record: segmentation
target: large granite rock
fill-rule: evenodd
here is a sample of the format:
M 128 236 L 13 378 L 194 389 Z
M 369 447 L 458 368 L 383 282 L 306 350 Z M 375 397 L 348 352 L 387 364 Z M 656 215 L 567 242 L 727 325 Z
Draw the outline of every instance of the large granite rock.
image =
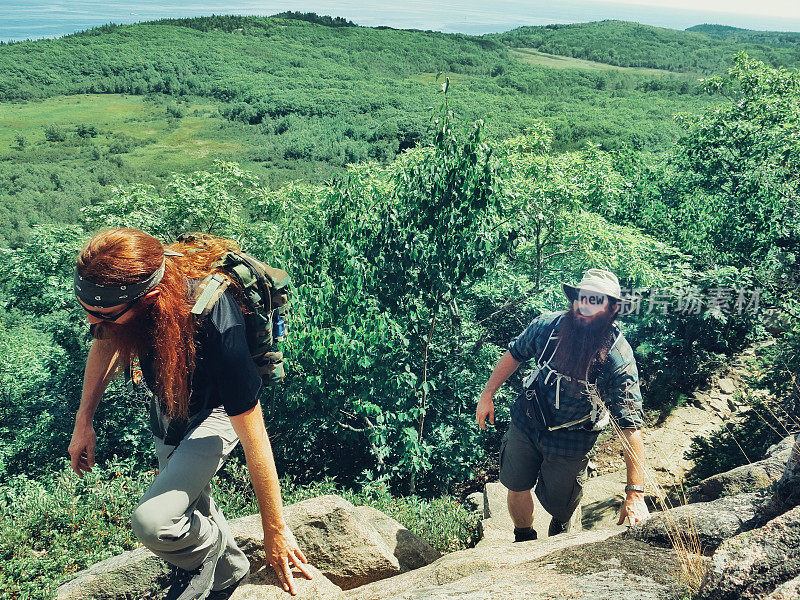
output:
M 388 517 L 379 518 L 382 513 L 356 509 L 352 504 L 337 496 L 323 496 L 284 507 L 285 517 L 310 563 L 322 571 L 319 581 L 312 584 L 303 583 L 304 588 L 314 591 L 308 597 L 313 599 L 315 593 L 333 594 L 340 587 L 351 588 L 401 573 L 399 556 L 406 567 L 435 559 L 439 554 Z M 101 562 L 83 571 L 57 590 L 56 600 L 127 600 L 131 598 L 146 600 L 157 599 L 169 583 L 169 567 L 145 548 L 139 548 Z M 271 570 L 266 563 L 263 545 L 263 531 L 260 516 L 256 514 L 228 522 L 238 544 L 249 558 L 251 565 L 251 574 L 262 573 L 254 582 L 266 593 Z M 380 525 L 383 535 L 362 514 L 369 514 L 372 521 Z M 381 535 L 391 538 L 389 543 Z M 323 574 L 331 580 L 325 580 Z
M 140 548 L 120 554 L 96 564 L 79 573 L 77 577 L 59 587 L 54 600 L 85 600 L 89 598 L 97 600 L 118 600 L 124 598 L 135 598 L 139 600 L 154 600 L 168 584 L 170 575 L 169 566 L 145 548 Z
M 577 544 L 602 541 L 615 534 L 615 531 L 596 530 L 589 532 L 563 534 L 549 538 L 521 543 L 499 542 L 492 544 L 481 544 L 473 548 L 447 554 L 430 565 L 387 579 L 347 591 L 346 594 L 349 600 L 379 600 L 392 597 L 401 592 L 407 594 L 419 590 L 448 584 L 469 576 L 519 564 Z
M 800 573 L 800 507 L 796 508 L 774 519 L 762 527 L 736 536 L 724 542 L 713 556 L 711 566 L 705 577 L 698 596 L 702 600 L 758 600 L 777 590 L 780 586 L 796 578 Z
M 683 585 L 677 575 L 679 563 L 673 551 L 650 546 L 641 542 L 617 537 L 592 543 L 580 544 L 580 540 L 589 539 L 599 532 L 585 532 L 578 534 L 565 534 L 544 540 L 484 547 L 485 559 L 495 561 L 494 568 L 483 569 L 472 574 L 442 581 L 429 581 L 427 586 L 409 585 L 409 573 L 345 593 L 349 600 L 494 600 L 551 600 L 555 598 L 568 598 L 572 600 L 628 600 L 632 598 L 654 600 L 678 596 Z M 506 552 L 516 553 L 518 547 L 528 551 L 528 560 L 505 563 Z M 438 562 L 420 571 L 432 571 Z M 561 549 L 554 550 L 554 545 L 562 545 Z
M 625 536 L 665 547 L 672 547 L 675 540 L 694 551 L 710 555 L 727 539 L 759 526 L 763 523 L 761 511 L 767 500 L 763 494 L 752 493 L 720 498 L 710 502 L 690 504 L 653 514 L 650 518 L 631 527 Z
M 738 467 L 723 473 L 718 474 L 705 479 L 696 486 L 687 490 L 687 501 L 692 502 L 707 502 L 724 496 L 756 491 L 766 488 L 779 481 L 785 472 L 794 444 L 794 438 L 790 436 L 768 449 L 766 457 L 762 460 Z
M 358 511 L 354 505 L 339 496 L 327 495 L 302 501 L 284 508 L 284 517 L 309 562 L 323 572 L 327 578 L 343 589 L 349 589 L 401 573 L 399 561 L 379 533 Z M 254 563 L 254 557 L 263 556 L 263 534 L 260 516 L 256 514 L 240 519 L 230 524 L 235 536 L 244 541 L 242 548 Z
M 421 538 L 411 532 L 397 521 L 380 511 L 370 506 L 359 506 L 355 508 L 363 518 L 375 528 L 398 561 L 401 571 L 405 572 L 425 566 L 440 558 L 441 554 Z
M 796 600 L 800 599 L 800 575 L 780 586 L 774 591 L 764 598 L 764 600 Z
M 267 565 L 255 572 L 252 572 L 247 582 L 240 585 L 229 600 L 286 600 L 290 598 L 294 600 L 344 600 L 345 596 L 341 589 L 330 581 L 319 571 L 313 567 L 308 568 L 314 579 L 309 580 L 296 570 L 293 584 L 297 595 L 291 596 L 284 591 L 273 569 Z

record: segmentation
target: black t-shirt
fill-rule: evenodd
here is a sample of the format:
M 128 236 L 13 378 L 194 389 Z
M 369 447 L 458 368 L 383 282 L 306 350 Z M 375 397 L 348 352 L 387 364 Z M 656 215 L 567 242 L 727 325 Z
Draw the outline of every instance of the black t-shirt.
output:
M 200 411 L 207 397 L 206 409 L 223 406 L 228 416 L 236 416 L 249 410 L 256 405 L 262 382 L 249 352 L 243 315 L 236 301 L 229 292 L 225 291 L 208 314 L 198 326 L 195 336 L 196 353 L 194 374 L 192 378 L 189 411 L 190 416 Z M 152 354 L 140 357 L 140 364 L 145 381 L 151 390 L 156 391 Z

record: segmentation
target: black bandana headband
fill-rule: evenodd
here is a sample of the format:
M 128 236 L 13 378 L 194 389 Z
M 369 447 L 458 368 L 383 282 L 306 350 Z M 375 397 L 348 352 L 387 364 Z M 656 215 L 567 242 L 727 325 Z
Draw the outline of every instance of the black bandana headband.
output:
M 74 290 L 78 298 L 87 305 L 96 308 L 108 308 L 128 303 L 138 299 L 155 287 L 161 282 L 165 271 L 165 258 L 159 267 L 152 275 L 141 281 L 118 286 L 102 285 L 80 276 L 76 268 L 74 274 Z M 165 249 L 165 255 L 172 256 L 181 254 Z

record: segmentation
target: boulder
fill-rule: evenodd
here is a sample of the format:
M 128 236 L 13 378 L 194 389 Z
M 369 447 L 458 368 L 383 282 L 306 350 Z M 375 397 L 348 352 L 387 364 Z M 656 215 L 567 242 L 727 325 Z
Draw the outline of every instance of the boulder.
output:
M 520 543 L 500 542 L 479 545 L 473 548 L 447 554 L 433 563 L 419 569 L 344 592 L 349 600 L 377 600 L 394 597 L 399 594 L 410 594 L 420 590 L 448 584 L 469 576 L 519 564 L 540 557 L 576 544 L 602 541 L 615 534 L 614 531 L 596 530 L 589 532 L 563 534 L 549 538 Z
M 266 564 L 256 572 L 252 572 L 247 581 L 239 586 L 229 600 L 286 600 L 290 597 L 294 600 L 344 600 L 345 596 L 341 589 L 330 581 L 319 571 L 312 566 L 308 567 L 314 579 L 308 580 L 298 570 L 294 571 L 294 585 L 297 595 L 289 596 L 283 589 L 273 569 Z
M 169 584 L 170 570 L 168 565 L 145 548 L 138 548 L 100 562 L 82 571 L 73 579 L 59 587 L 54 600 L 84 600 L 88 598 L 95 600 L 117 600 L 121 598 L 135 598 L 145 600 L 157 598 L 160 593 Z
M 711 554 L 727 539 L 763 524 L 760 512 L 768 499 L 762 494 L 751 493 L 727 497 L 723 497 L 713 501 L 686 505 L 653 514 L 650 518 L 631 527 L 625 535 L 628 537 L 667 547 L 673 546 L 673 540 L 679 540 L 681 544 L 698 553 Z
M 729 378 L 721 378 L 716 382 L 721 392 L 728 395 L 733 395 L 736 391 L 736 386 L 733 380 Z
M 800 507 L 796 507 L 759 528 L 738 535 L 724 542 L 715 553 L 698 595 L 700 600 L 758 600 L 773 592 L 777 593 L 779 587 L 800 575 Z
M 467 496 L 462 504 L 466 510 L 480 514 L 482 518 L 486 518 L 484 504 L 484 496 L 483 492 L 473 492 Z
M 682 586 L 676 575 L 680 564 L 673 551 L 652 547 L 638 541 L 615 538 L 583 544 L 579 542 L 597 536 L 598 531 L 575 534 L 564 534 L 544 540 L 484 547 L 482 551 L 494 550 L 493 555 L 486 554 L 485 559 L 494 562 L 493 567 L 445 581 L 431 581 L 424 587 L 408 584 L 409 573 L 346 593 L 348 599 L 371 600 L 521 600 L 551 600 L 555 598 L 590 600 L 627 600 L 634 598 L 648 600 L 676 597 Z M 507 552 L 515 554 L 518 548 L 528 549 L 528 560 L 505 562 Z M 431 570 L 435 563 L 420 571 Z
M 723 496 L 757 491 L 766 488 L 779 481 L 783 475 L 791 453 L 793 438 L 789 437 L 768 450 L 767 457 L 762 460 L 738 467 L 728 471 L 707 478 L 687 491 L 687 502 L 707 502 Z
M 800 599 L 800 575 L 780 586 L 774 591 L 764 598 L 764 600 L 796 600 Z
M 355 508 L 363 518 L 375 528 L 399 563 L 400 569 L 404 572 L 422 567 L 431 563 L 440 558 L 441 554 L 421 538 L 411 532 L 394 519 L 374 508 L 369 506 L 360 506 Z
M 344 589 L 353 588 L 401 573 L 399 561 L 379 533 L 358 511 L 354 505 L 339 496 L 329 495 L 310 499 L 284 507 L 284 517 L 309 562 L 321 571 L 334 583 Z M 255 515 L 259 526 L 254 529 L 260 530 L 260 517 Z
M 323 593 L 333 594 L 337 585 L 350 588 L 401 573 L 400 563 L 393 553 L 398 551 L 406 565 L 425 560 L 434 560 L 435 551 L 403 528 L 396 521 L 379 519 L 380 512 L 371 513 L 374 521 L 382 521 L 385 533 L 394 527 L 392 544 L 386 542 L 375 527 L 366 520 L 352 504 L 337 496 L 322 496 L 284 507 L 284 516 L 310 563 L 322 572 L 316 583 L 302 585 L 311 591 L 307 597 L 312 598 Z M 168 586 L 170 567 L 145 548 L 139 548 L 101 562 L 77 574 L 75 578 L 59 587 L 56 600 L 119 600 L 133 598 L 144 600 L 155 599 Z M 263 545 L 263 532 L 260 515 L 256 514 L 230 521 L 229 526 L 239 545 L 251 562 L 251 574 L 262 573 L 249 584 L 266 589 L 271 570 L 266 563 Z M 324 573 L 335 585 L 323 578 Z

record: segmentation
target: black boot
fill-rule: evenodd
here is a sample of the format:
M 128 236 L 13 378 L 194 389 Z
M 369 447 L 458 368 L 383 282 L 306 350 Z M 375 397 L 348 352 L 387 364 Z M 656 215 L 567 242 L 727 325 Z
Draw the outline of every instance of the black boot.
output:
M 238 586 L 244 581 L 247 576 L 247 573 L 246 575 L 228 587 L 221 590 L 216 591 L 212 591 L 206 600 L 228 600 L 233 594 Z
M 515 542 L 521 542 L 533 540 L 537 540 L 537 534 L 535 530 L 531 527 L 527 527 L 523 528 L 515 528 L 514 530 Z
M 216 541 L 205 559 L 200 566 L 190 571 L 178 568 L 174 571 L 170 588 L 164 600 L 205 600 L 211 592 L 217 562 L 221 553 L 223 545 L 222 535 L 219 531 Z
M 552 518 L 548 530 L 548 536 L 551 537 L 563 533 L 567 532 L 569 528 L 569 522 L 564 522 L 560 521 L 555 518 Z

